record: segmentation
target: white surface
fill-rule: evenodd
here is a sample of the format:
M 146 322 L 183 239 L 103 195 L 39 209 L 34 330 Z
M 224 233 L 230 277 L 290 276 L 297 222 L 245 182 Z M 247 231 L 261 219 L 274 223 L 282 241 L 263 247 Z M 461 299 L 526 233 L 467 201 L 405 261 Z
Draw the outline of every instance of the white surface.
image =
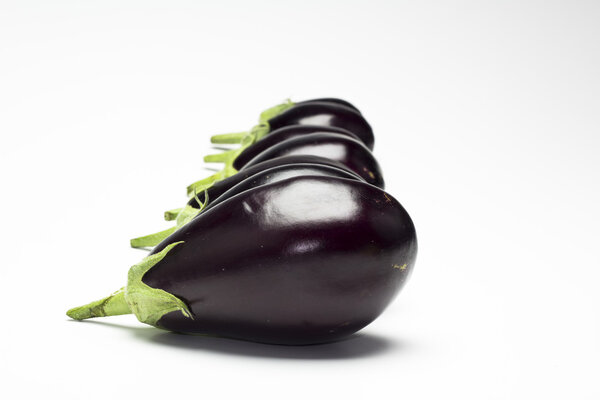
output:
M 311 398 L 498 399 L 596 399 L 600 397 L 599 233 L 600 5 L 595 1 L 427 2 L 337 2 L 320 0 L 296 2 L 1 1 L 0 6 L 0 157 L 2 226 L 0 388 L 1 398 L 116 399 L 135 394 L 141 398 L 222 398 L 303 399 Z M 321 96 L 338 96 L 354 102 L 375 127 L 375 153 L 384 169 L 389 191 L 405 205 L 417 225 L 421 248 L 413 278 L 388 311 L 353 339 L 333 345 L 295 348 L 173 335 L 147 327 L 128 315 L 87 323 L 70 322 L 64 314 L 67 308 L 105 295 L 123 285 L 128 268 L 145 254 L 127 247 L 130 237 L 168 227 L 160 213 L 185 202 L 185 185 L 209 173 L 202 169 L 201 156 L 209 152 L 209 134 L 247 129 L 253 124 L 259 111 L 288 97 L 299 100 Z

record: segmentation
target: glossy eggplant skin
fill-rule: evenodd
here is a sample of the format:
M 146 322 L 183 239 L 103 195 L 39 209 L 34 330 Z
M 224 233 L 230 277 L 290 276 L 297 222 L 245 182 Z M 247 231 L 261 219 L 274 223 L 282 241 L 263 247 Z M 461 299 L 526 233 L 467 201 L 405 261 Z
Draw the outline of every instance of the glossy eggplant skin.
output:
M 205 191 L 197 193 L 198 199 L 202 202 L 206 201 L 205 195 L 208 195 L 209 203 L 244 180 L 260 172 L 276 167 L 286 165 L 312 165 L 316 164 L 328 166 L 339 169 L 350 174 L 354 174 L 356 179 L 362 179 L 360 176 L 341 163 L 331 159 L 317 156 L 307 155 L 292 155 L 273 158 L 262 162 L 258 162 L 251 166 L 225 179 L 216 182 Z M 187 202 L 191 207 L 200 208 L 198 202 L 194 196 Z
M 335 133 L 347 136 L 356 140 L 360 140 L 356 135 L 351 132 L 341 128 L 335 127 L 326 127 L 315 125 L 294 125 L 283 127 L 271 132 L 266 136 L 257 142 L 245 149 L 242 153 L 238 155 L 234 161 L 233 166 L 236 170 L 240 170 L 245 164 L 261 152 L 274 145 L 288 139 L 299 136 L 314 133 Z
M 321 176 L 341 178 L 363 181 L 365 180 L 351 173 L 338 168 L 320 164 L 289 164 L 282 165 L 265 170 L 251 176 L 237 184 L 214 200 L 209 199 L 209 203 L 205 207 L 203 212 L 207 211 L 211 208 L 236 195 L 245 191 L 261 186 L 300 176 Z
M 301 345 L 329 342 L 344 338 L 369 324 L 387 307 L 403 286 L 411 273 L 417 255 L 417 241 L 413 222 L 402 206 L 392 197 L 377 187 L 354 180 L 326 177 L 297 177 L 249 190 L 232 197 L 197 217 L 157 246 L 152 253 L 159 252 L 171 243 L 184 242 L 176 246 L 143 277 L 143 283 L 166 291 L 186 302 L 194 319 L 184 317 L 179 311 L 166 314 L 158 321 L 157 326 L 176 332 L 214 335 L 268 343 Z
M 342 135 L 331 133 L 314 133 L 288 139 L 265 150 L 244 165 L 240 172 L 258 163 L 278 157 L 296 155 L 313 155 L 328 158 L 340 162 L 363 178 L 366 182 L 384 189 L 384 182 L 382 173 L 378 163 L 369 149 L 361 142 Z
M 269 120 L 270 132 L 286 126 L 295 125 L 310 125 L 333 126 L 348 130 L 358 136 L 363 143 L 372 151 L 374 143 L 374 138 L 372 129 L 366 120 L 361 114 L 354 110 L 342 105 L 331 103 L 310 102 L 297 104 Z
M 355 106 L 351 103 L 345 100 L 337 98 L 316 98 L 314 99 L 306 100 L 304 101 L 294 103 L 297 104 L 315 103 L 313 102 L 322 103 L 331 103 L 341 105 L 352 109 L 360 113 L 360 110 Z

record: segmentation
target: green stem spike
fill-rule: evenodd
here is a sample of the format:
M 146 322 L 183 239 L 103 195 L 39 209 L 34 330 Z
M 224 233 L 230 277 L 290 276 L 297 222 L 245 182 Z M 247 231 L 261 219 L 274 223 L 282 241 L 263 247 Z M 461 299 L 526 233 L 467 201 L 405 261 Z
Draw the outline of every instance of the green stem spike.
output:
M 95 301 L 84 306 L 73 308 L 66 312 L 68 316 L 76 320 L 81 320 L 89 318 L 109 316 L 116 315 L 131 314 L 132 312 L 125 299 L 125 288 L 122 288 L 111 295 L 102 299 Z
M 132 248 L 152 247 L 158 244 L 163 240 L 169 236 L 175 231 L 177 227 L 173 227 L 162 231 L 148 235 L 136 238 L 130 240 L 130 244 Z
M 295 103 L 288 99 L 285 102 L 269 108 L 265 110 L 260 114 L 259 119 L 259 123 L 266 123 L 272 118 L 293 107 Z M 211 136 L 211 143 L 216 144 L 236 144 L 240 143 L 244 137 L 249 132 L 240 132 L 236 133 L 230 133 L 215 135 Z
M 240 132 L 238 133 L 229 133 L 225 134 L 213 135 L 210 140 L 214 144 L 237 144 L 241 142 L 244 136 L 248 134 L 248 132 Z
M 188 186 L 187 191 L 188 197 L 191 197 L 195 193 L 205 190 L 214 184 L 214 182 L 220 181 L 237 173 L 237 169 L 233 168 L 233 163 L 237 156 L 245 149 L 268 134 L 270 130 L 270 127 L 268 123 L 262 123 L 252 128 L 241 140 L 241 146 L 237 149 L 225 152 L 225 156 L 215 155 L 207 156 L 210 161 L 223 158 L 226 158 L 224 169 L 210 176 L 199 181 L 195 182 Z
M 91 318 L 134 313 L 141 322 L 155 326 L 162 316 L 173 311 L 180 311 L 185 317 L 193 318 L 189 309 L 183 301 L 170 293 L 163 290 L 150 287 L 142 282 L 144 275 L 167 255 L 172 248 L 184 242 L 176 242 L 167 246 L 160 252 L 146 257 L 139 263 L 131 267 L 128 274 L 127 286 L 108 297 L 67 311 L 67 315 L 73 319 L 80 320 Z
M 199 181 L 195 182 L 187 187 L 187 194 L 190 198 L 200 191 L 204 191 L 210 187 L 216 182 L 220 181 L 237 173 L 237 171 L 233 166 L 235 159 L 248 147 L 268 134 L 270 130 L 270 125 L 266 122 L 255 126 L 248 132 L 243 133 L 240 148 L 231 150 L 218 154 L 209 155 L 204 158 L 204 162 L 221 162 L 225 164 L 224 168 L 220 171 L 210 176 Z M 164 217 L 167 221 L 176 220 L 176 226 L 163 231 L 129 240 L 132 248 L 151 247 L 155 246 L 197 215 L 201 211 L 187 206 L 182 209 L 169 210 L 165 213 Z
M 169 210 L 164 212 L 164 217 L 165 221 L 172 221 L 177 219 L 177 217 L 181 211 L 183 209 L 179 208 L 177 209 Z
M 204 191 L 204 197 L 205 201 L 201 202 L 196 196 L 196 200 L 200 206 L 198 209 L 187 204 L 185 207 L 177 210 L 177 214 L 175 219 L 176 225 L 169 229 L 142 237 L 133 239 L 130 240 L 131 247 L 137 248 L 142 247 L 152 247 L 158 245 L 160 242 L 193 219 L 197 215 L 202 212 L 208 203 L 209 199 L 208 192 Z
M 204 162 L 211 163 L 227 163 L 231 162 L 232 163 L 239 154 L 239 149 L 231 150 L 216 154 L 211 154 L 204 157 Z

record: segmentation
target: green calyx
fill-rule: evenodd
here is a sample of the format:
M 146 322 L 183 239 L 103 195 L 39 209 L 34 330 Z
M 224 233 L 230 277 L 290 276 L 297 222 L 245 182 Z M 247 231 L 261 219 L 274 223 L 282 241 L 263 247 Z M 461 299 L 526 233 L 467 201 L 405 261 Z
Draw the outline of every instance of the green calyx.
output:
M 206 178 L 204 178 L 191 184 L 187 188 L 187 197 L 193 197 L 194 193 L 196 193 L 207 189 L 211 187 L 214 183 L 224 179 L 229 176 L 234 174 L 238 171 L 231 171 L 230 175 L 228 175 L 228 171 L 222 170 Z
M 268 122 L 264 121 L 252 128 L 250 133 L 251 135 L 247 137 L 242 140 L 242 146 L 244 149 L 257 141 L 261 139 L 265 136 L 270 132 L 270 126 Z
M 295 104 L 289 100 L 286 102 L 270 108 L 261 113 L 259 124 L 253 127 L 250 131 L 218 135 L 211 137 L 211 143 L 224 143 L 228 144 L 237 143 L 241 144 L 238 148 L 215 154 L 208 155 L 204 157 L 204 161 L 208 163 L 224 163 L 223 169 L 208 177 L 193 183 L 187 187 L 187 193 L 188 197 L 192 197 L 197 193 L 203 191 L 211 187 L 214 183 L 230 177 L 238 172 L 233 166 L 236 159 L 244 150 L 265 136 L 270 132 L 270 126 L 268 120 L 291 107 Z M 131 247 L 138 248 L 155 246 L 165 239 L 203 210 L 205 204 L 201 206 L 200 210 L 187 206 L 183 208 L 166 211 L 163 218 L 168 221 L 176 220 L 176 226 L 159 232 L 144 236 L 135 238 L 130 240 Z
M 175 296 L 163 290 L 150 287 L 142 282 L 144 275 L 154 266 L 158 263 L 176 246 L 184 242 L 180 241 L 169 245 L 160 252 L 144 258 L 141 262 L 131 267 L 128 274 L 127 286 L 107 297 L 89 304 L 68 310 L 67 315 L 76 320 L 81 320 L 91 318 L 134 313 L 140 322 L 155 326 L 162 316 L 173 311 L 180 311 L 185 317 L 193 318 L 189 309 L 183 301 Z
M 197 196 L 196 197 L 197 203 L 201 206 L 198 208 L 193 207 L 188 204 L 183 208 L 172 210 L 165 212 L 165 220 L 175 220 L 176 225 L 168 229 L 152 234 L 136 238 L 130 240 L 130 246 L 134 248 L 153 247 L 157 245 L 177 230 L 189 222 L 205 208 L 209 200 L 208 192 L 205 191 L 204 202 L 201 202 Z
M 130 240 L 130 246 L 133 248 L 138 248 L 151 247 L 155 246 L 174 232 L 179 227 L 175 226 L 159 232 L 144 236 L 136 238 Z
M 282 113 L 295 105 L 291 100 L 287 99 L 284 103 L 274 106 L 266 110 L 261 113 L 259 118 L 259 122 L 263 123 L 268 121 L 272 118 Z
M 268 134 L 270 130 L 269 124 L 265 122 L 255 126 L 240 139 L 240 147 L 236 149 L 230 150 L 222 153 L 204 156 L 204 162 L 212 162 L 225 163 L 222 170 L 208 177 L 193 183 L 187 187 L 187 194 L 190 198 L 195 192 L 199 192 L 207 189 L 215 183 L 231 176 L 238 172 L 233 166 L 233 164 L 238 155 L 242 153 L 245 149 Z
M 180 311 L 185 317 L 192 318 L 192 315 L 186 304 L 180 299 L 173 295 L 163 290 L 150 287 L 141 281 L 146 272 L 163 259 L 173 247 L 174 247 L 184 242 L 180 241 L 171 244 L 166 247 L 160 252 L 152 255 L 145 258 L 139 263 L 130 268 L 128 275 L 128 279 L 125 294 L 125 299 L 131 310 L 135 314 L 139 321 L 151 325 L 156 326 L 157 321 L 165 314 L 175 311 Z
M 239 148 L 230 150 L 215 154 L 208 155 L 204 157 L 204 161 L 208 163 L 224 163 L 226 167 L 232 167 L 233 163 L 239 154 L 240 154 L 247 148 L 262 138 L 269 133 L 270 127 L 267 122 L 263 122 L 254 127 L 241 138 Z
M 291 100 L 287 99 L 285 102 L 269 108 L 265 110 L 260 114 L 259 119 L 259 124 L 268 123 L 269 120 L 289 109 L 293 107 L 296 103 L 292 102 Z M 249 132 L 238 132 L 234 133 L 230 133 L 215 135 L 211 136 L 211 143 L 216 144 L 234 144 L 241 143 L 244 138 Z

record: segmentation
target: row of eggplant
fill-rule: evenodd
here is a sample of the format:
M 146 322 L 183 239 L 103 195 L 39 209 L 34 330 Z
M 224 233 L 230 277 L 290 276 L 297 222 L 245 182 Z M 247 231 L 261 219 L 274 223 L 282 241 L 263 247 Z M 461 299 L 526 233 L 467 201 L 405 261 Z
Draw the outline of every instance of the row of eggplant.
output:
M 355 106 L 341 99 L 323 98 L 295 103 L 287 102 L 261 113 L 260 124 L 247 132 L 212 136 L 211 142 L 221 144 L 241 143 L 242 147 L 219 154 L 204 157 L 205 162 L 221 162 L 225 164 L 224 168 L 218 173 L 189 185 L 187 191 L 192 198 L 184 208 L 167 211 L 164 216 L 168 220 L 176 220 L 176 225 L 169 229 L 130 240 L 132 247 L 153 247 L 198 214 L 206 198 L 216 201 L 215 183 L 225 180 L 219 187 L 230 188 L 239 183 L 240 176 L 237 172 L 243 172 L 245 177 L 281 165 L 289 163 L 285 177 L 294 169 L 293 164 L 303 163 L 320 164 L 324 163 L 358 176 L 366 182 L 384 189 L 384 181 L 379 165 L 372 153 L 374 138 L 370 125 Z M 197 202 L 196 197 L 201 197 L 203 201 Z M 272 180 L 280 179 L 277 174 Z M 319 156 L 324 160 L 315 160 Z M 295 159 L 288 159 L 292 155 Z
M 184 207 L 166 212 L 165 219 L 175 221 L 175 226 L 167 230 L 131 240 L 132 247 L 153 247 L 149 255 L 129 270 L 127 285 L 106 298 L 69 310 L 67 314 L 74 319 L 133 313 L 142 322 L 176 332 L 214 335 L 276 344 L 311 344 L 340 340 L 368 325 L 389 305 L 408 279 L 416 259 L 417 243 L 414 223 L 400 203 L 385 191 L 382 173 L 372 152 L 374 139 L 371 127 L 356 107 L 342 99 L 327 98 L 294 103 L 289 101 L 264 111 L 255 127 L 246 132 L 212 136 L 212 143 L 240 143 L 239 148 L 206 157 L 204 161 L 225 163 L 221 171 L 187 187 L 190 198 Z

